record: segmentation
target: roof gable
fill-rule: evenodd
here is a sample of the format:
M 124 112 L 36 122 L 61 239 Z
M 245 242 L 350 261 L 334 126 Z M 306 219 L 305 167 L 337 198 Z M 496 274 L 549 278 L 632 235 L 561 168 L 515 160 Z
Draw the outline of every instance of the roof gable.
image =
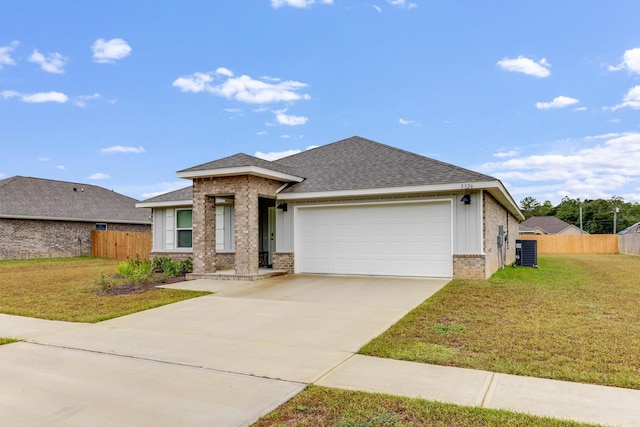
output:
M 146 209 L 139 209 L 135 207 L 136 200 L 110 190 L 94 185 L 18 176 L 0 181 L 0 217 L 7 218 L 66 220 L 94 222 L 109 222 L 149 224 L 150 211 Z
M 529 218 L 521 223 L 521 225 L 526 226 L 533 229 L 537 228 L 543 231 L 547 234 L 559 234 L 564 230 L 572 226 L 572 225 L 556 217 L 552 216 L 535 216 Z
M 211 176 L 222 175 L 229 175 L 249 173 L 262 170 L 268 175 L 272 172 L 290 177 L 292 181 L 298 181 L 302 180 L 302 176 L 299 171 L 293 168 L 248 155 L 243 153 L 239 153 L 234 155 L 178 171 L 178 176 L 188 178 L 211 175 Z

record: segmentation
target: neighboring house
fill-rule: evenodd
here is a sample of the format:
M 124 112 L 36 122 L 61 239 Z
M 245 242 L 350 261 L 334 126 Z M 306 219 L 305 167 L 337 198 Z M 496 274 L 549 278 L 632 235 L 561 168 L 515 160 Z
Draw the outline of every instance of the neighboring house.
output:
M 554 216 L 535 216 L 529 218 L 521 223 L 519 229 L 519 234 L 557 234 L 570 235 L 589 234 L 579 229 L 580 228 L 566 222 Z
M 617 233 L 619 235 L 629 235 L 633 234 L 640 233 L 640 222 L 638 222 Z
M 273 161 L 266 161 L 242 153 L 179 171 L 177 176 L 191 180 L 193 186 L 137 203 L 137 207 L 154 208 L 153 255 L 193 256 L 194 277 L 209 277 L 218 270 L 235 269 L 235 274 L 256 279 L 259 267 L 267 266 L 293 273 L 314 273 L 403 276 L 487 278 L 501 266 L 514 260 L 518 223 L 523 217 L 516 203 L 500 181 L 495 178 L 359 137 L 353 137 Z M 501 232 L 506 244 L 499 246 Z
M 104 188 L 92 185 L 18 176 L 0 180 L 0 259 L 63 257 L 85 255 L 91 255 L 92 245 L 91 230 L 111 230 L 147 232 L 151 231 L 150 209 L 135 209 L 136 200 Z

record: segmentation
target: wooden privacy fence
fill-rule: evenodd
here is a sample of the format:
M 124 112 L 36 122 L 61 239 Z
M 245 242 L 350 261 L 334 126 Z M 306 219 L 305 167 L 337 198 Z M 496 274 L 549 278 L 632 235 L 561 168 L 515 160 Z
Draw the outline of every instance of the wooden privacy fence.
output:
M 618 242 L 618 235 L 597 235 L 520 235 L 518 239 L 538 240 L 537 252 L 544 254 L 559 254 L 563 253 L 580 254 L 615 254 L 619 253 Z
M 144 232 L 103 231 L 102 231 L 92 230 L 92 256 L 121 260 L 135 259 L 137 255 L 140 259 L 149 259 L 152 245 L 152 233 Z

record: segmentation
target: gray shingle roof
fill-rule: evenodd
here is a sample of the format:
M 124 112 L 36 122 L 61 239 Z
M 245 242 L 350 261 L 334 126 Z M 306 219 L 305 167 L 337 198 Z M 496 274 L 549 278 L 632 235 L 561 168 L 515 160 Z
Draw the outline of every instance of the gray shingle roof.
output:
M 495 181 L 495 178 L 479 173 L 356 136 L 274 161 L 272 163 L 303 171 L 301 176 L 305 177 L 305 181 L 289 186 L 283 193 L 330 191 L 382 188 L 490 181 Z
M 286 174 L 302 177 L 299 170 L 280 164 L 272 162 L 242 153 L 238 153 L 238 154 L 185 169 L 178 171 L 178 173 L 185 172 L 203 171 L 210 170 L 228 168 L 235 168 L 251 166 L 259 167 L 270 170 Z
M 192 200 L 192 185 L 184 188 L 177 190 L 169 192 L 144 200 L 144 203 L 157 203 L 166 202 L 183 201 Z
M 640 222 L 638 222 L 634 224 L 619 232 L 618 233 L 619 235 L 632 234 L 636 233 L 640 233 Z
M 548 234 L 557 234 L 569 227 L 572 225 L 558 218 L 553 216 L 535 216 L 528 218 L 519 225 L 528 227 L 532 229 L 539 228 Z
M 135 208 L 136 200 L 107 189 L 93 185 L 18 176 L 0 180 L 0 217 L 7 218 L 28 218 L 70 220 L 93 222 L 128 223 L 151 223 L 149 216 L 152 210 Z

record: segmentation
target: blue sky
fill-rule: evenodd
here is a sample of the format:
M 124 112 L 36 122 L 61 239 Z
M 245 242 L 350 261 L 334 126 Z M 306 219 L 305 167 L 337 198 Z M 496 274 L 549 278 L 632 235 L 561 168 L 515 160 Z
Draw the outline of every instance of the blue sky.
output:
M 550 1 L 361 0 L 127 1 L 22 1 L 4 2 L 0 30 L 0 178 L 19 175 L 95 184 L 141 199 L 190 184 L 176 177 L 175 171 L 240 152 L 270 158 L 357 135 L 495 176 L 503 181 L 517 202 L 527 196 L 558 203 L 563 196 L 587 198 L 622 196 L 626 201 L 640 202 L 640 4 L 637 0 L 601 1 L 584 0 Z

